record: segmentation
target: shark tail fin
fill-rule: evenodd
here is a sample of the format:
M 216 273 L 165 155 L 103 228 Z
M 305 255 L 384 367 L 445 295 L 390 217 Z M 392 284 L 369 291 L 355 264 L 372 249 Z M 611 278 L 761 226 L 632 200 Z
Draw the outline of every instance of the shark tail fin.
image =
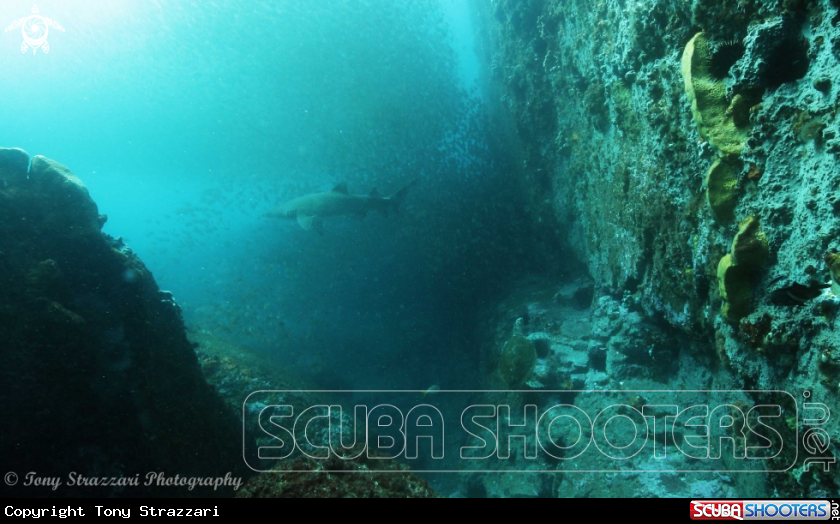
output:
M 389 207 L 393 210 L 395 214 L 398 214 L 400 208 L 407 194 L 409 189 L 418 179 L 414 179 L 399 190 L 390 197 L 389 198 Z

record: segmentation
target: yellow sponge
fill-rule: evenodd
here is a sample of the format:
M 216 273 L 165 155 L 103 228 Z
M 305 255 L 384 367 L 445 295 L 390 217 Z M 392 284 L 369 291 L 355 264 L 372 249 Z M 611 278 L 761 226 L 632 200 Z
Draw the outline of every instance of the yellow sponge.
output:
M 721 158 L 717 158 L 708 172 L 706 181 L 707 189 L 707 200 L 714 218 L 718 223 L 725 224 L 734 220 L 738 196 L 738 184 L 736 176 L 736 169 L 733 161 Z
M 728 321 L 736 323 L 749 314 L 752 293 L 751 288 L 751 273 L 748 269 L 734 265 L 732 255 L 726 255 L 720 262 L 718 268 L 718 276 L 720 292 L 723 301 L 722 314 Z
M 723 80 L 714 77 L 711 71 L 712 56 L 705 35 L 701 31 L 686 46 L 682 59 L 682 71 L 687 95 L 691 103 L 693 117 L 698 128 L 699 134 L 721 153 L 727 155 L 740 155 L 742 151 L 749 132 L 749 122 L 739 118 L 740 126 L 736 125 L 735 117 L 739 115 L 737 100 L 731 104 L 727 99 L 726 90 Z

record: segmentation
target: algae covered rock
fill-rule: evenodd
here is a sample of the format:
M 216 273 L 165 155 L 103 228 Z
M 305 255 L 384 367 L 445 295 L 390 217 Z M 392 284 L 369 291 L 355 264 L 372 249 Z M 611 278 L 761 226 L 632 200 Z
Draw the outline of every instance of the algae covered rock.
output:
M 31 190 L 41 195 L 42 200 L 36 209 L 40 211 L 38 218 L 46 222 L 47 227 L 60 227 L 65 230 L 72 230 L 74 234 L 98 234 L 104 222 L 100 218 L 97 206 L 91 198 L 85 185 L 66 167 L 42 156 L 34 156 L 29 172 L 29 183 Z
M 288 465 L 289 471 L 276 470 L 256 476 L 252 479 L 236 494 L 236 498 L 301 498 L 305 499 L 320 498 L 439 498 L 438 494 L 430 487 L 426 481 L 412 474 L 407 466 L 394 461 L 375 458 L 366 458 L 368 454 L 363 454 L 357 460 L 343 460 L 332 455 L 326 460 L 315 460 L 304 456 Z M 335 474 L 322 473 L 325 471 L 339 472 Z
M 135 254 L 100 231 L 104 222 L 83 183 L 64 166 L 43 157 L 35 157 L 30 168 L 29 156 L 21 150 L 0 149 L 0 338 L 3 342 L 0 352 L 0 419 L 7 422 L 0 434 L 0 451 L 6 470 L 66 479 L 71 472 L 90 478 L 143 476 L 152 470 L 195 477 L 246 476 L 241 457 L 241 424 L 203 379 L 193 347 L 187 339 L 180 309 L 159 290 L 150 272 Z M 38 492 L 0 483 L 0 496 L 113 496 L 121 493 L 137 497 L 221 494 L 210 489 L 141 484 L 123 492 L 121 487 L 70 485 L 66 482 L 55 490 Z
M 738 184 L 736 176 L 736 169 L 733 161 L 727 159 L 717 158 L 707 174 L 707 200 L 714 218 L 718 223 L 725 224 L 735 219 L 735 208 L 738 202 Z
M 535 367 L 537 359 L 537 353 L 534 343 L 526 337 L 519 335 L 513 335 L 506 343 L 502 352 L 498 368 L 500 377 L 512 388 L 518 387 L 522 385 Z
M 686 93 L 691 103 L 692 113 L 700 135 L 721 153 L 728 155 L 741 155 L 749 131 L 748 122 L 745 123 L 743 118 L 739 118 L 736 126 L 736 116 L 743 115 L 743 100 L 733 100 L 732 104 L 728 99 L 724 82 L 713 73 L 713 58 L 706 35 L 700 32 L 686 46 L 682 59 L 682 72 Z
M 11 183 L 26 178 L 30 161 L 28 153 L 19 148 L 0 148 L 0 180 L 6 183 Z M 1 188 L 4 183 L 0 183 Z

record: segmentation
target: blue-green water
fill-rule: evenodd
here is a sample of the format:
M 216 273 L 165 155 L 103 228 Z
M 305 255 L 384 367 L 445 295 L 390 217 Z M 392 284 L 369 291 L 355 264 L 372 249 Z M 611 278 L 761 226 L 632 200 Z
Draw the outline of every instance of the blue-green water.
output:
M 160 472 L 202 478 L 247 477 L 270 468 L 366 472 L 357 476 L 258 475 L 248 481 L 246 496 L 432 496 L 412 475 L 369 476 L 376 467 L 410 467 L 443 496 L 496 497 L 688 496 L 711 499 L 777 497 L 824 499 L 838 492 L 836 418 L 829 417 L 840 390 L 840 243 L 838 94 L 840 90 L 839 0 L 771 0 L 664 2 L 657 0 L 304 0 L 269 1 L 51 0 L 40 4 L 0 2 L 0 74 L 0 473 L 0 495 L 189 496 L 185 489 L 18 485 L 28 476 L 69 480 L 69 472 L 126 479 Z M 358 446 L 311 458 L 336 442 L 333 423 L 349 425 L 352 412 Z M 410 452 L 425 438 L 431 452 L 442 443 L 447 458 Z M 90 196 L 59 164 L 66 165 L 86 183 Z M 372 455 L 347 463 L 364 445 Z
M 525 234 L 500 161 L 490 151 L 477 87 L 478 67 L 466 3 L 449 0 L 257 2 L 115 1 L 68 1 L 40 3 L 40 14 L 59 22 L 65 31 L 49 30 L 49 51 L 20 53 L 20 29 L 0 34 L 0 144 L 59 160 L 83 179 L 108 221 L 104 231 L 123 238 L 182 305 L 189 329 L 209 332 L 282 357 L 290 369 L 327 387 L 370 388 L 423 388 L 440 383 L 453 388 L 469 387 L 476 367 L 473 316 L 501 285 L 504 266 L 530 264 L 512 245 Z M 417 177 L 400 217 L 328 220 L 323 236 L 261 215 L 285 201 L 348 180 L 351 193 L 366 194 L 375 187 L 387 195 Z M 32 12 L 29 1 L 6 1 L 0 10 L 3 26 Z

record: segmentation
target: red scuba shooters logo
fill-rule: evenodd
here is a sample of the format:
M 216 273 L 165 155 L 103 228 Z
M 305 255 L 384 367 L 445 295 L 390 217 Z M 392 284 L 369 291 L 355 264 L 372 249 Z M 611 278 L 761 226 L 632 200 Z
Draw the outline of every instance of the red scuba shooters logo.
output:
M 693 500 L 691 504 L 690 515 L 691 520 L 830 520 L 832 503 L 826 500 Z
M 692 520 L 743 520 L 744 510 L 744 501 L 710 500 L 691 501 L 691 513 L 690 515 Z

